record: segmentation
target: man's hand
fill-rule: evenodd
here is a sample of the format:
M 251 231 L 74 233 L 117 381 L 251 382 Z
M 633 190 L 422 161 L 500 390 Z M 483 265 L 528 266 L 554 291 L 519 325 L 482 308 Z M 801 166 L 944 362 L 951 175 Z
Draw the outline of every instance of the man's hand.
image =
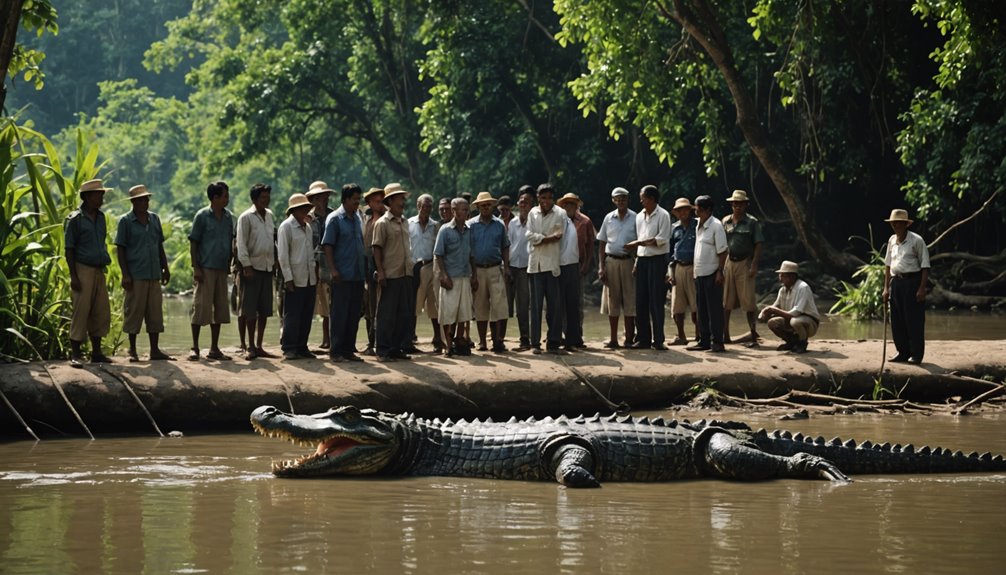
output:
M 383 288 L 386 286 L 386 276 L 384 270 L 378 270 L 376 273 L 376 279 L 379 286 Z
M 724 277 L 724 273 L 722 269 L 718 269 L 715 275 L 715 285 L 723 285 L 725 280 Z
M 247 278 L 251 278 L 253 275 L 254 270 L 255 269 L 250 266 L 246 266 L 248 267 L 243 267 L 242 270 L 243 277 Z
M 201 267 L 194 267 L 193 270 L 193 277 L 194 283 L 201 283 L 203 280 L 203 273 Z
M 478 280 L 477 276 L 473 274 L 472 278 L 471 279 L 471 288 L 473 293 L 477 291 L 479 283 Z
M 921 285 L 918 289 L 916 294 L 916 298 L 917 302 L 924 302 L 926 297 L 925 285 Z
M 598 276 L 601 282 L 605 285 L 607 285 L 607 278 L 606 273 L 603 267 L 599 267 L 598 270 Z
M 170 281 L 170 270 L 167 268 L 163 268 L 161 276 L 161 284 L 166 286 Z
M 887 303 L 889 300 L 889 289 L 886 285 L 882 293 L 882 303 Z
M 133 281 L 130 275 L 123 275 L 121 282 L 122 287 L 126 291 L 131 291 L 133 285 Z
M 342 280 L 339 271 L 333 268 L 330 273 L 331 282 L 337 284 L 341 284 Z
M 82 287 L 79 278 L 75 272 L 71 276 L 71 280 L 70 284 L 73 291 L 81 291 Z
M 752 262 L 749 266 L 748 273 L 749 278 L 753 278 L 756 276 L 758 267 L 756 263 Z
M 295 286 L 293 281 L 286 281 L 284 285 L 286 291 L 288 292 L 292 292 L 295 290 Z
M 450 291 L 453 287 L 453 282 L 451 278 L 445 274 L 441 274 L 440 279 L 440 285 L 445 289 Z

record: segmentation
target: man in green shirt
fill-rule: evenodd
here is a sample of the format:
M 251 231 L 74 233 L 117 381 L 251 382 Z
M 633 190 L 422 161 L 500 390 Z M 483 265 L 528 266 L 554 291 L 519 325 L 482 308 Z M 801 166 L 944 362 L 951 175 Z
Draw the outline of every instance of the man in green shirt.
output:
M 193 345 L 188 360 L 199 361 L 200 355 L 198 342 L 201 326 L 211 325 L 211 345 L 207 358 L 215 360 L 231 360 L 219 348 L 220 325 L 231 322 L 227 295 L 227 277 L 233 251 L 236 223 L 232 213 L 225 208 L 229 202 L 229 187 L 223 181 L 211 183 L 206 190 L 210 204 L 198 211 L 194 218 L 192 229 L 189 235 L 191 257 L 195 287 L 191 324 Z
M 71 296 L 72 312 L 70 326 L 71 366 L 82 367 L 83 361 L 81 346 L 85 339 L 91 339 L 91 363 L 110 363 L 111 359 L 101 352 L 101 339 L 108 334 L 110 326 L 110 312 L 109 299 L 105 278 L 105 267 L 112 262 L 106 247 L 107 230 L 105 215 L 100 209 L 105 191 L 101 180 L 95 179 L 83 183 L 79 190 L 81 201 L 80 207 L 69 215 L 64 223 L 65 254 L 71 278 Z
M 748 347 L 757 347 L 759 338 L 756 329 L 758 311 L 755 293 L 755 279 L 764 238 L 761 223 L 747 212 L 749 202 L 747 194 L 744 190 L 735 190 L 728 200 L 732 208 L 732 214 L 722 220 L 728 243 L 728 256 L 724 273 L 723 305 L 724 311 L 724 343 L 730 343 L 729 322 L 731 311 L 739 307 L 745 311 L 750 333 L 745 344 Z

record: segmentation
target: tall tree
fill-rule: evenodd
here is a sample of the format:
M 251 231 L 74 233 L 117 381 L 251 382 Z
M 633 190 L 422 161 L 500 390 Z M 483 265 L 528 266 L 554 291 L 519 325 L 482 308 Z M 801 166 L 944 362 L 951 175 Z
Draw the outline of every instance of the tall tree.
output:
M 42 88 L 44 75 L 38 65 L 45 56 L 44 52 L 25 47 L 16 40 L 19 27 L 23 26 L 28 30 L 35 30 L 39 36 L 47 31 L 53 34 L 58 33 L 57 16 L 56 11 L 49 0 L 0 0 L 0 14 L 4 17 L 0 30 L 0 109 L 4 109 L 7 93 L 7 79 L 9 75 L 13 78 L 22 73 L 25 82 L 32 82 L 37 90 Z

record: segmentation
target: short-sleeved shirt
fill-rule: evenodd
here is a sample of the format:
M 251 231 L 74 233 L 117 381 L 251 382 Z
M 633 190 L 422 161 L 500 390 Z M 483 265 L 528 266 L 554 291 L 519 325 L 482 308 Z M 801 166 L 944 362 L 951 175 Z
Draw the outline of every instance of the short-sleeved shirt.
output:
M 318 280 L 316 270 L 310 223 L 306 222 L 302 224 L 291 214 L 279 226 L 277 236 L 277 245 L 278 263 L 285 281 L 292 281 L 296 287 L 304 287 L 316 285 Z
M 918 272 L 925 268 L 931 268 L 928 249 L 924 240 L 916 233 L 907 230 L 905 240 L 899 244 L 896 234 L 892 235 L 888 242 L 888 248 L 885 257 L 885 265 L 889 266 L 892 274 L 905 274 Z
M 443 259 L 443 270 L 450 278 L 461 277 L 471 277 L 472 273 L 471 267 L 472 241 L 471 229 L 465 224 L 461 224 L 459 230 L 457 222 L 453 220 L 440 226 L 434 249 L 434 255 Z
M 606 215 L 596 236 L 597 240 L 605 243 L 605 253 L 609 255 L 621 256 L 630 255 L 625 248 L 625 244 L 636 240 L 636 219 L 637 213 L 632 210 L 628 210 L 623 218 L 618 218 L 618 210 L 616 209 Z
M 509 257 L 509 266 L 517 268 L 527 268 L 529 259 L 527 232 L 527 220 L 522 224 L 518 215 L 511 219 L 508 225 L 508 238 L 510 242 Z
M 722 223 L 717 218 L 710 216 L 702 225 L 698 225 L 696 229 L 696 238 L 693 262 L 693 277 L 697 278 L 711 275 L 719 269 L 719 255 L 727 251 L 727 242 Z
M 232 254 L 232 244 L 236 234 L 236 222 L 231 212 L 225 208 L 222 212 L 222 216 L 218 219 L 210 206 L 198 210 L 194 218 L 192 228 L 189 234 L 189 240 L 198 243 L 198 262 L 193 263 L 202 268 L 228 270 Z
M 636 215 L 636 228 L 637 240 L 642 241 L 652 239 L 656 240 L 656 246 L 638 246 L 637 251 L 637 257 L 647 257 L 668 254 L 669 246 L 671 222 L 669 213 L 657 204 L 651 214 L 643 210 Z
M 806 315 L 820 321 L 820 314 L 816 306 L 813 293 L 810 287 L 803 280 L 797 279 L 793 286 L 788 289 L 784 286 L 780 287 L 774 306 L 796 316 Z
M 438 227 L 438 222 L 431 218 L 428 219 L 425 227 L 420 223 L 419 216 L 417 215 L 408 219 L 408 223 L 410 239 L 412 262 L 429 261 L 433 259 L 433 248 L 435 244 Z
M 581 212 L 577 212 L 576 216 L 572 219 L 577 237 L 577 244 L 579 252 L 579 260 L 581 264 L 592 261 L 593 251 L 593 244 L 597 232 L 590 218 Z
M 560 255 L 559 260 L 560 266 L 565 266 L 573 264 L 579 264 L 581 255 L 579 247 L 580 245 L 578 236 L 575 225 L 571 219 L 567 218 L 565 221 L 565 228 L 562 236 L 559 241 L 560 249 Z
M 93 220 L 84 213 L 81 208 L 69 214 L 64 224 L 65 250 L 74 249 L 75 262 L 93 267 L 104 267 L 112 262 L 105 243 L 107 236 L 107 225 L 104 212 L 99 210 Z
M 526 234 L 529 246 L 529 254 L 528 273 L 537 273 L 550 272 L 557 278 L 560 274 L 560 242 L 554 242 L 544 243 L 544 238 L 553 234 L 557 231 L 565 229 L 565 221 L 569 218 L 564 210 L 555 206 L 546 214 L 542 213 L 540 206 L 530 209 Z
M 764 242 L 762 226 L 756 218 L 746 213 L 739 223 L 734 223 L 732 215 L 722 219 L 724 230 L 727 236 L 729 255 L 732 260 L 742 260 L 751 257 L 754 253 L 755 245 Z
M 697 218 L 693 217 L 688 220 L 688 225 L 683 225 L 680 220 L 673 224 L 671 230 L 671 251 L 674 261 L 688 264 L 693 263 L 696 238 L 697 222 Z
M 265 215 L 260 215 L 255 206 L 251 206 L 237 218 L 237 256 L 242 266 L 249 267 L 259 271 L 272 272 L 275 266 L 275 228 L 272 211 L 265 208 Z
M 466 222 L 472 233 L 473 256 L 476 265 L 502 264 L 503 250 L 509 248 L 510 244 L 506 226 L 500 218 L 493 216 L 489 222 L 483 222 L 479 215 Z
M 161 276 L 160 253 L 164 238 L 161 223 L 158 216 L 152 212 L 148 212 L 148 219 L 146 224 L 141 223 L 135 212 L 131 210 L 118 219 L 115 245 L 125 248 L 128 271 L 123 270 L 135 280 L 160 280 Z
M 389 210 L 374 223 L 372 247 L 382 247 L 382 262 L 385 278 L 392 279 L 408 276 L 412 276 L 412 261 L 408 226 L 404 217 L 395 218 Z
M 347 213 L 345 207 L 341 206 L 327 216 L 324 226 L 324 231 L 321 244 L 332 246 L 334 264 L 343 281 L 363 281 L 365 277 L 364 266 L 365 257 L 362 226 L 361 218 L 357 212 L 351 214 Z M 328 281 L 329 277 L 323 277 L 324 281 Z

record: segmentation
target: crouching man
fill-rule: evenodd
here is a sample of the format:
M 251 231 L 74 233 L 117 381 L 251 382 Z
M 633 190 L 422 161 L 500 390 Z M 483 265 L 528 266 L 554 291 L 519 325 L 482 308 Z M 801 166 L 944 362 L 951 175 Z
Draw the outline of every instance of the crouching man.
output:
M 776 349 L 780 351 L 791 351 L 795 353 L 803 353 L 807 351 L 808 339 L 817 333 L 820 321 L 820 315 L 816 306 L 813 293 L 808 284 L 798 278 L 798 264 L 790 261 L 784 261 L 776 272 L 782 285 L 773 304 L 762 309 L 758 318 L 768 322 L 768 326 L 773 333 L 785 342 Z

